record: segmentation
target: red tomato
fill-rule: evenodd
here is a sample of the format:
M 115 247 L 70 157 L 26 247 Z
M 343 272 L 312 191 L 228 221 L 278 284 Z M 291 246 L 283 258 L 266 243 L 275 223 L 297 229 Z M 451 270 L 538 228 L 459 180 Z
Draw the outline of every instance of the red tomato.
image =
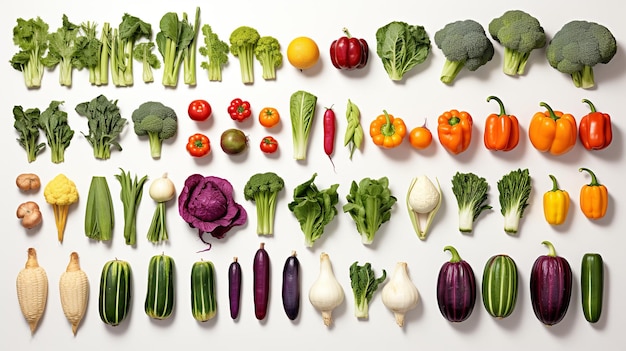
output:
M 188 114 L 191 119 L 197 121 L 205 121 L 210 117 L 212 113 L 212 109 L 209 103 L 205 100 L 198 99 L 193 101 L 189 105 L 188 110 Z
M 276 139 L 271 136 L 267 136 L 262 139 L 262 140 L 260 144 L 260 149 L 265 153 L 273 153 L 277 151 L 278 145 Z

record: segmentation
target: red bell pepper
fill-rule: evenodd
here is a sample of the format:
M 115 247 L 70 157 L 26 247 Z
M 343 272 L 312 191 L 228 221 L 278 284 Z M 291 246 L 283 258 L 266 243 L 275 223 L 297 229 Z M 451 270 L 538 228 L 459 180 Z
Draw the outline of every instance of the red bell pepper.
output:
M 237 98 L 232 100 L 227 110 L 231 118 L 236 121 L 241 122 L 250 117 L 251 115 L 250 103 L 239 98 Z
M 364 68 L 368 60 L 369 54 L 368 44 L 365 40 L 352 37 L 346 27 L 343 30 L 345 36 L 333 41 L 330 47 L 330 55 L 332 64 L 339 69 L 350 70 Z
M 612 129 L 610 116 L 608 114 L 596 111 L 595 107 L 588 99 L 583 99 L 582 101 L 590 106 L 591 112 L 583 117 L 580 122 L 579 129 L 579 137 L 584 147 L 588 150 L 600 150 L 606 148 L 612 142 Z

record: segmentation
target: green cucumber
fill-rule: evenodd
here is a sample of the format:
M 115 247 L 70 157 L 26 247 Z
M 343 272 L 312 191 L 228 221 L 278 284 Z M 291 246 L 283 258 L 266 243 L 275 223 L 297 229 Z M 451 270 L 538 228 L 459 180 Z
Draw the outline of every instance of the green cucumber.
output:
M 517 267 L 513 259 L 507 255 L 502 254 L 492 256 L 486 263 L 483 274 L 482 287 L 482 293 L 483 303 L 488 313 L 492 316 L 498 318 L 504 318 L 510 315 L 514 310 L 516 303 L 518 291 L 518 278 Z
M 215 317 L 217 310 L 215 282 L 215 271 L 213 263 L 210 261 L 202 261 L 194 262 L 191 272 L 191 304 L 192 314 L 195 319 L 200 322 L 205 322 Z
M 131 282 L 131 269 L 129 264 L 125 261 L 115 259 L 105 263 L 102 270 L 100 282 L 99 297 L 99 312 L 101 320 L 105 323 L 113 326 L 117 326 L 126 318 L 129 313 L 132 293 Z
M 175 298 L 174 275 L 175 275 L 174 266 L 174 260 L 170 257 L 163 254 L 154 256 L 150 259 L 148 271 L 148 281 L 147 290 L 144 308 L 147 315 L 152 318 L 157 319 L 165 319 L 169 317 L 173 310 Z
M 602 310 L 603 300 L 604 278 L 604 264 L 601 255 L 596 253 L 587 253 L 582 257 L 581 272 L 581 292 L 583 313 L 586 320 L 591 323 L 596 323 L 600 318 Z

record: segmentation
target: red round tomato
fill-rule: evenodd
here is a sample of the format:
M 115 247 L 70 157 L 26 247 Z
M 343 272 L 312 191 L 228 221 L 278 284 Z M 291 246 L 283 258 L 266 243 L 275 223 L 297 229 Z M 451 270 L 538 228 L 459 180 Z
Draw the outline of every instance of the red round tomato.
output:
M 278 144 L 276 140 L 276 139 L 271 136 L 267 136 L 262 139 L 262 140 L 260 144 L 260 149 L 265 153 L 272 153 L 276 152 L 278 148 Z
M 205 121 L 210 117 L 212 113 L 212 109 L 210 105 L 206 100 L 199 99 L 192 101 L 189 105 L 188 110 L 188 114 L 191 119 L 197 121 Z

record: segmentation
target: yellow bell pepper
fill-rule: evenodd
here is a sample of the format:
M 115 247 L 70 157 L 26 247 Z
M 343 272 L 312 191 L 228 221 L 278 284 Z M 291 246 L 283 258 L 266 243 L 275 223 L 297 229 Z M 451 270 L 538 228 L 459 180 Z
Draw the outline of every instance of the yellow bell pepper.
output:
M 564 223 L 567 217 L 570 202 L 570 198 L 568 192 L 559 188 L 556 179 L 553 175 L 549 175 L 552 181 L 553 185 L 552 189 L 543 194 L 543 204 L 544 216 L 547 222 L 552 225 L 559 225 Z
M 580 193 L 580 207 L 585 216 L 590 219 L 595 220 L 599 219 L 605 216 L 608 206 L 608 191 L 606 187 L 598 182 L 595 174 L 590 170 L 586 168 L 580 168 L 579 172 L 585 171 L 589 173 L 591 177 L 591 182 L 582 187 Z

